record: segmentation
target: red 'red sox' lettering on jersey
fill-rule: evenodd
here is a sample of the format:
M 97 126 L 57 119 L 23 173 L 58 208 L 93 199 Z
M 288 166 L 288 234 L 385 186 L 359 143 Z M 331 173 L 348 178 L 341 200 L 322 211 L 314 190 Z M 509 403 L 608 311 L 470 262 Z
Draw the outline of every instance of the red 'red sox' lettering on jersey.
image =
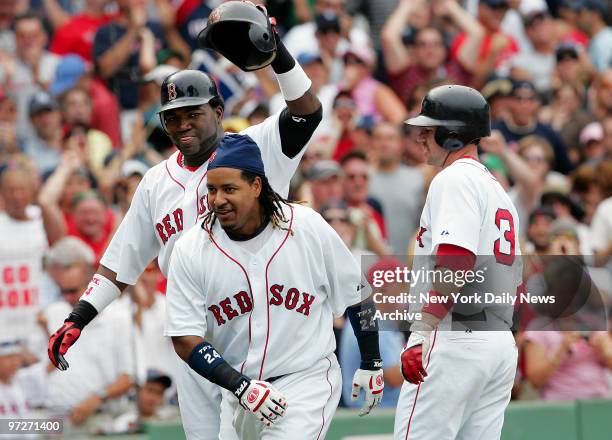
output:
M 172 214 L 172 218 L 170 214 L 166 214 L 161 221 L 156 224 L 155 227 L 159 236 L 161 239 L 163 244 L 167 243 L 169 238 L 173 235 L 179 233 L 183 230 L 183 212 L 181 208 L 177 208 Z
M 310 309 L 316 297 L 293 287 L 288 289 L 284 295 L 283 294 L 285 285 L 273 284 L 270 288 L 271 297 L 268 304 L 279 307 L 283 306 L 288 310 L 292 310 L 305 316 L 310 316 Z M 222 326 L 228 321 L 252 311 L 253 307 L 251 298 L 246 291 L 241 291 L 233 295 L 234 301 L 227 296 L 217 304 L 209 306 L 208 309 L 214 316 L 218 326 Z M 234 302 L 238 307 L 232 307 Z
M 310 306 L 314 303 L 315 297 L 305 292 L 300 293 L 300 291 L 293 287 L 289 288 L 286 293 L 284 299 L 282 295 L 284 289 L 284 285 L 275 284 L 271 286 L 270 291 L 272 294 L 272 298 L 269 303 L 272 305 L 279 306 L 284 305 L 287 310 L 293 310 L 306 316 L 309 316 L 310 310 Z M 299 302 L 300 306 L 296 309 Z

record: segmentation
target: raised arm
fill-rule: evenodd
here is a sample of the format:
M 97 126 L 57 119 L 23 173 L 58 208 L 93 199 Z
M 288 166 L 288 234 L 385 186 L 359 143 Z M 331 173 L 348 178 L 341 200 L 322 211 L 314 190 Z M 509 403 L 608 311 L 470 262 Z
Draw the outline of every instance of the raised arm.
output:
M 396 74 L 404 70 L 411 64 L 410 51 L 402 41 L 402 35 L 411 14 L 414 8 L 421 3 L 413 0 L 400 0 L 396 9 L 389 17 L 382 29 L 381 34 L 381 41 L 385 64 L 386 71 L 391 75 Z
M 482 41 L 485 35 L 485 29 L 477 19 L 471 15 L 455 0 L 445 0 L 440 3 L 444 15 L 448 16 L 462 31 L 466 33 L 467 37 L 464 43 L 458 53 L 457 58 L 460 64 L 467 70 L 472 72 L 477 63 Z

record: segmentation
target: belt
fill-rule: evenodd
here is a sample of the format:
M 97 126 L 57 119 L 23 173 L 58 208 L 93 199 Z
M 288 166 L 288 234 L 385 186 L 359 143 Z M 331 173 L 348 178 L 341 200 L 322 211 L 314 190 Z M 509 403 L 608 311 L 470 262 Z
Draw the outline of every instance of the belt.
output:
M 278 375 L 280 376 L 271 377 L 263 380 L 266 382 L 272 383 L 273 382 L 284 377 L 286 375 Z
M 455 322 L 470 322 L 487 321 L 486 313 L 483 309 L 482 311 L 469 315 L 464 315 L 456 312 L 452 312 L 452 320 Z

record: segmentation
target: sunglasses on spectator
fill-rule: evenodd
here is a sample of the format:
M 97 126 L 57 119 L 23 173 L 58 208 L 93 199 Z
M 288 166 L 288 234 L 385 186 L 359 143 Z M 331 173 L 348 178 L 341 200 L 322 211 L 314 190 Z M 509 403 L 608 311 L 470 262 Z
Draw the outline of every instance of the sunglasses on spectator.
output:
M 535 96 L 534 94 L 528 95 L 515 95 L 517 94 L 511 96 L 520 101 L 533 101 L 537 100 L 536 94 Z
M 537 155 L 526 155 L 522 157 L 528 162 L 539 163 L 546 163 L 547 161 L 546 157 Z
M 349 223 L 349 219 L 348 216 L 337 216 L 331 215 L 333 216 L 326 216 L 323 218 L 327 221 L 326 222 L 331 224 L 332 223 L 336 221 L 344 223 Z
M 537 13 L 531 16 L 530 16 L 524 20 L 524 23 L 526 27 L 530 27 L 543 21 L 549 17 L 548 14 L 544 13 Z
M 441 40 L 439 41 L 417 41 L 416 40 L 415 45 L 420 48 L 434 48 L 443 47 L 444 45 L 442 41 Z
M 369 178 L 368 174 L 364 174 L 346 174 L 347 179 L 351 180 L 355 180 L 359 179 L 368 180 Z
M 490 5 L 489 7 L 497 12 L 506 11 L 509 9 L 509 5 L 506 3 L 502 3 L 504 4 Z
M 62 295 L 72 295 L 77 294 L 81 292 L 81 288 L 77 288 L 79 287 L 75 288 L 60 288 L 60 291 Z
M 344 64 L 351 65 L 365 65 L 364 61 L 361 60 L 361 59 L 351 56 L 347 57 L 344 57 Z

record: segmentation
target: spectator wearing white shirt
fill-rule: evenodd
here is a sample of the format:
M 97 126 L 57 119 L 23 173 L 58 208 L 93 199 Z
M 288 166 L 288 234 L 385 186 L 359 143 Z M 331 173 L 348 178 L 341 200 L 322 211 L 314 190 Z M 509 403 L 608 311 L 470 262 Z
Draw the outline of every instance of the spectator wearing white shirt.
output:
M 22 346 L 19 341 L 3 340 L 0 344 L 0 419 L 6 418 L 11 419 L 25 419 L 34 417 L 33 409 L 40 404 L 44 396 L 45 390 L 45 380 L 50 362 L 40 362 L 28 367 L 22 368 Z
M 71 422 L 71 427 L 83 425 L 108 399 L 109 404 L 125 394 L 131 389 L 133 372 L 133 350 L 131 342 L 132 327 L 129 313 L 121 307 L 109 307 L 103 311 L 87 331 L 81 335 L 78 347 L 65 356 L 71 367 L 66 371 L 53 371 L 49 376 L 49 385 L 45 406 L 49 414 L 64 417 Z M 66 315 L 70 313 L 88 284 L 93 274 L 93 267 L 84 260 L 58 271 L 55 275 L 55 280 L 61 293 L 63 300 L 50 305 L 44 313 L 48 329 L 55 329 L 60 327 Z
M 38 206 L 34 205 L 35 186 L 38 177 L 33 169 L 24 164 L 10 163 L 0 176 L 0 202 L 4 208 L 0 215 L 0 229 L 3 233 L 2 244 L 0 248 L 0 310 L 0 336 L 5 339 L 26 341 L 28 347 L 33 353 L 46 346 L 46 339 L 35 339 L 36 317 L 40 309 L 40 291 L 43 278 L 42 262 L 44 253 L 48 246 L 65 233 L 65 227 L 62 215 L 53 207 L 41 200 Z
M 169 360 L 176 356 L 170 338 L 164 335 L 164 325 L 166 317 L 166 298 L 157 288 L 161 273 L 156 261 L 152 261 L 145 269 L 135 286 L 130 290 L 130 294 L 123 296 L 119 302 L 123 310 L 132 310 L 134 329 L 133 333 L 136 357 L 137 383 L 142 384 L 146 379 L 147 372 L 152 369 L 166 372 L 171 379 L 175 379 L 174 363 L 169 364 Z

